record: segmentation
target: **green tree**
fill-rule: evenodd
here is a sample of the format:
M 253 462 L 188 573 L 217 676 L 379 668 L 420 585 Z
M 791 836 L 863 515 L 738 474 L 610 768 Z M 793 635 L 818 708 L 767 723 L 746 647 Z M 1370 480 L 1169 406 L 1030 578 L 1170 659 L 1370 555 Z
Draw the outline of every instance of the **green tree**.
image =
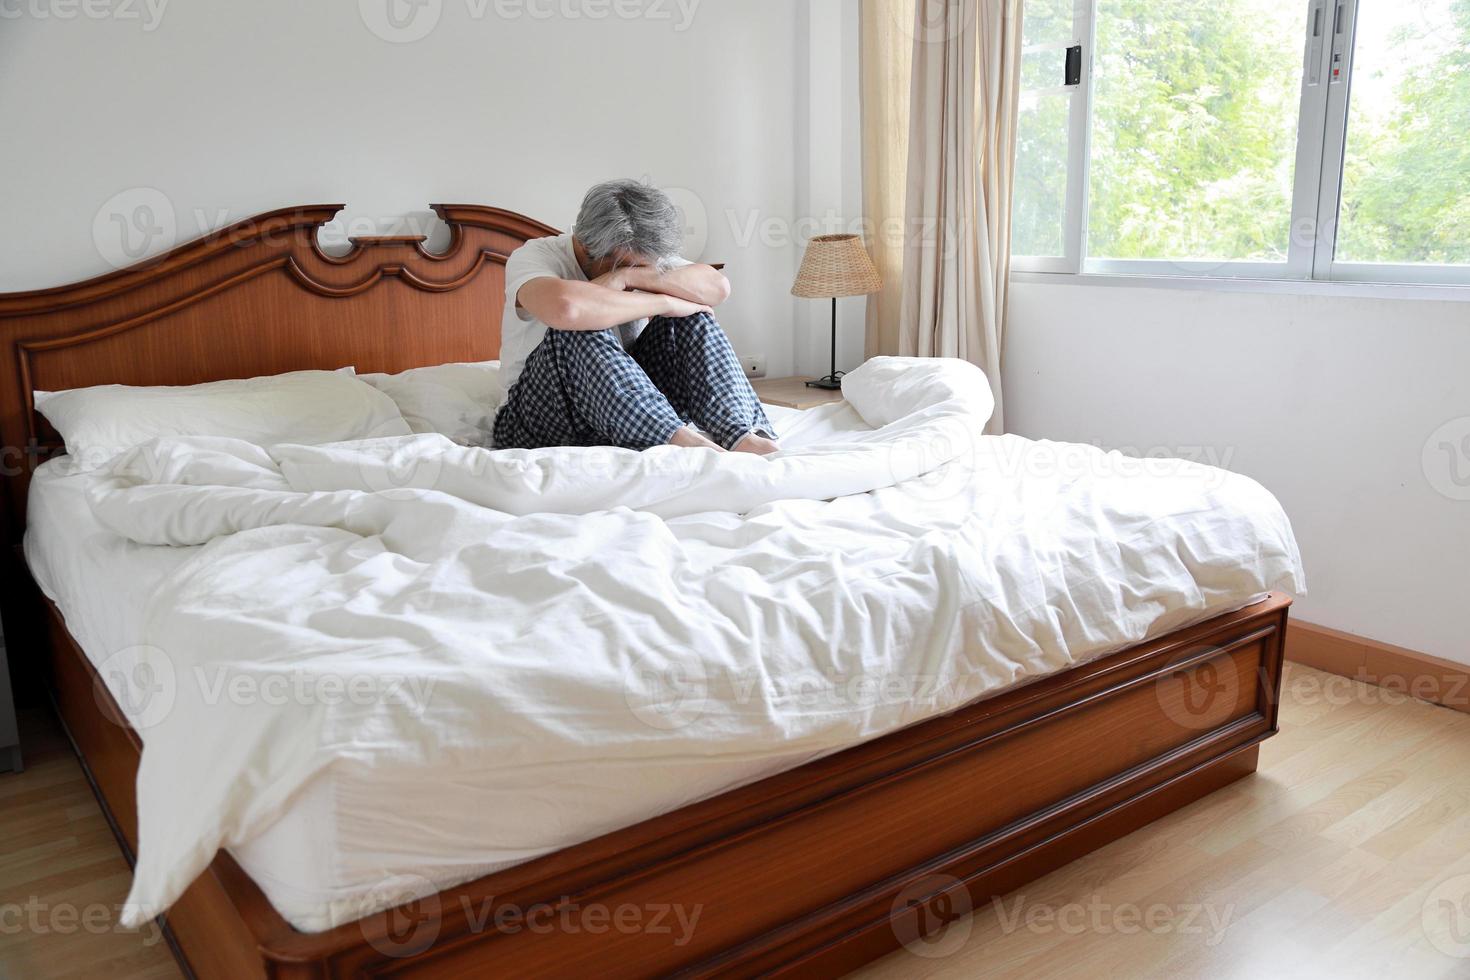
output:
M 1112 258 L 1281 260 L 1285 257 L 1289 239 L 1300 57 L 1300 29 L 1291 5 L 1259 0 L 1221 0 L 1207 4 L 1177 0 L 1100 0 L 1098 6 L 1090 192 L 1089 255 Z
M 1409 263 L 1470 263 L 1470 0 L 1456 0 L 1417 8 L 1423 15 L 1391 31 L 1384 62 L 1408 68 L 1399 75 L 1385 119 L 1355 108 L 1350 113 L 1337 256 L 1347 261 Z M 1364 73 L 1353 78 L 1355 92 L 1385 80 Z M 1429 37 L 1429 33 L 1449 32 L 1449 36 Z
M 1097 0 L 1088 207 L 1088 255 L 1124 259 L 1283 261 L 1289 249 L 1305 10 L 1280 0 Z M 1470 0 L 1363 0 L 1358 21 L 1358 62 L 1352 84 L 1337 256 L 1348 261 L 1470 263 Z M 1034 94 L 1024 105 L 1019 133 L 1014 244 L 1018 255 L 1057 255 L 1063 250 L 1069 93 Z M 1030 44 L 1064 44 L 1071 24 L 1071 0 L 1029 0 L 1026 30 Z M 1049 50 L 1028 54 L 1027 84 L 1041 89 L 1061 74 Z

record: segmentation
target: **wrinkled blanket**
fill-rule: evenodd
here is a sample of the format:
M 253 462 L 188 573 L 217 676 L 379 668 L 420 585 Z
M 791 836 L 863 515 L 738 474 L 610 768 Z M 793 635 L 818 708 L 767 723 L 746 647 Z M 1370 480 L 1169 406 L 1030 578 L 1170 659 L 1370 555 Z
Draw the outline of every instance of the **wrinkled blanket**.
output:
M 878 358 L 844 378 L 844 396 L 872 429 L 817 446 L 790 442 L 772 459 L 686 449 L 487 451 L 426 434 L 323 446 L 257 446 L 230 439 L 159 439 L 119 457 L 89 499 L 106 528 L 144 545 L 207 545 L 155 591 L 145 611 L 147 645 L 128 651 L 126 668 L 162 692 L 136 720 L 146 741 L 137 785 L 141 842 L 125 922 L 133 926 L 165 910 L 222 847 L 246 843 L 279 817 L 311 778 L 333 766 L 367 767 L 390 795 L 396 779 L 470 771 L 574 781 L 581 766 L 657 766 L 665 758 L 745 759 L 836 750 L 1233 607 L 1274 588 L 1301 589 L 1299 559 L 1288 521 L 1273 497 L 1250 479 L 1186 461 L 1135 460 L 1087 447 L 981 435 L 993 405 L 983 373 L 961 361 Z M 610 800 L 602 811 L 542 829 L 526 856 L 563 847 L 686 801 L 672 787 L 667 799 Z

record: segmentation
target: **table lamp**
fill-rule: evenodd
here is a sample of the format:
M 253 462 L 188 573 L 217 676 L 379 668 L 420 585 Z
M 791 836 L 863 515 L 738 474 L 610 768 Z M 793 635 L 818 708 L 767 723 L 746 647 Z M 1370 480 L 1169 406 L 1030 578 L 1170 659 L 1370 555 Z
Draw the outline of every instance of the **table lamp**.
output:
M 794 296 L 805 298 L 830 298 L 832 302 L 831 351 L 831 373 L 826 377 L 806 382 L 806 386 L 831 390 L 840 389 L 842 376 L 835 368 L 837 298 L 874 293 L 882 287 L 881 279 L 857 234 L 835 234 L 814 237 L 810 240 L 791 291 Z

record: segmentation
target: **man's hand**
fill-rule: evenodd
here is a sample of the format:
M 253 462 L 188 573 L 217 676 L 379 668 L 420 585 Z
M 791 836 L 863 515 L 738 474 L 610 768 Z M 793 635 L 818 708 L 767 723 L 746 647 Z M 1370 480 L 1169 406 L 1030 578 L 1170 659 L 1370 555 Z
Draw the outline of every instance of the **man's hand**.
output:
M 621 292 L 634 288 L 630 285 L 628 274 L 632 267 L 622 267 L 610 271 L 590 280 L 591 283 Z
M 667 311 L 657 315 L 678 319 L 701 313 L 712 313 L 712 305 L 693 295 L 688 295 L 693 291 L 680 288 L 680 279 L 674 274 L 684 269 L 661 273 L 649 266 L 627 266 L 612 270 L 592 280 L 592 284 L 621 292 L 632 292 L 649 294 L 666 303 Z M 722 280 L 722 276 L 715 270 L 711 270 Z
M 665 294 L 661 297 L 667 302 L 667 310 L 660 315 L 669 318 L 677 319 L 696 315 L 700 313 L 713 313 L 710 306 L 693 302 L 674 295 Z
M 533 279 L 521 287 L 516 298 L 519 306 L 552 328 L 566 330 L 602 330 L 635 320 L 658 316 L 687 316 L 708 308 L 699 304 L 659 293 L 618 290 L 590 282 L 567 280 L 549 276 Z
M 661 272 L 651 266 L 631 266 L 615 270 L 598 279 L 610 278 L 614 282 L 620 282 L 623 289 L 657 293 L 673 296 L 709 307 L 718 305 L 726 300 L 730 293 L 730 285 L 727 278 L 718 270 L 704 264 L 692 264 Z

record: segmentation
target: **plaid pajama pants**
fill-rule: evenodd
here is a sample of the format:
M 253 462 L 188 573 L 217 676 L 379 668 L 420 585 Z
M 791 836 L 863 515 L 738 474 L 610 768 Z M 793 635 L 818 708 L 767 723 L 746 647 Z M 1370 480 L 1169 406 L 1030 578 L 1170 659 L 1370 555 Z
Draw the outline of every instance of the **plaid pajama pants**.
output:
M 640 450 L 667 443 L 676 430 L 692 421 L 715 442 L 728 449 L 753 430 L 774 438 L 775 434 L 724 333 L 712 315 L 701 313 L 685 318 L 653 317 L 630 349 L 624 350 L 616 328 L 600 331 L 549 330 L 530 356 L 495 420 L 493 435 L 496 448 L 611 445 Z

